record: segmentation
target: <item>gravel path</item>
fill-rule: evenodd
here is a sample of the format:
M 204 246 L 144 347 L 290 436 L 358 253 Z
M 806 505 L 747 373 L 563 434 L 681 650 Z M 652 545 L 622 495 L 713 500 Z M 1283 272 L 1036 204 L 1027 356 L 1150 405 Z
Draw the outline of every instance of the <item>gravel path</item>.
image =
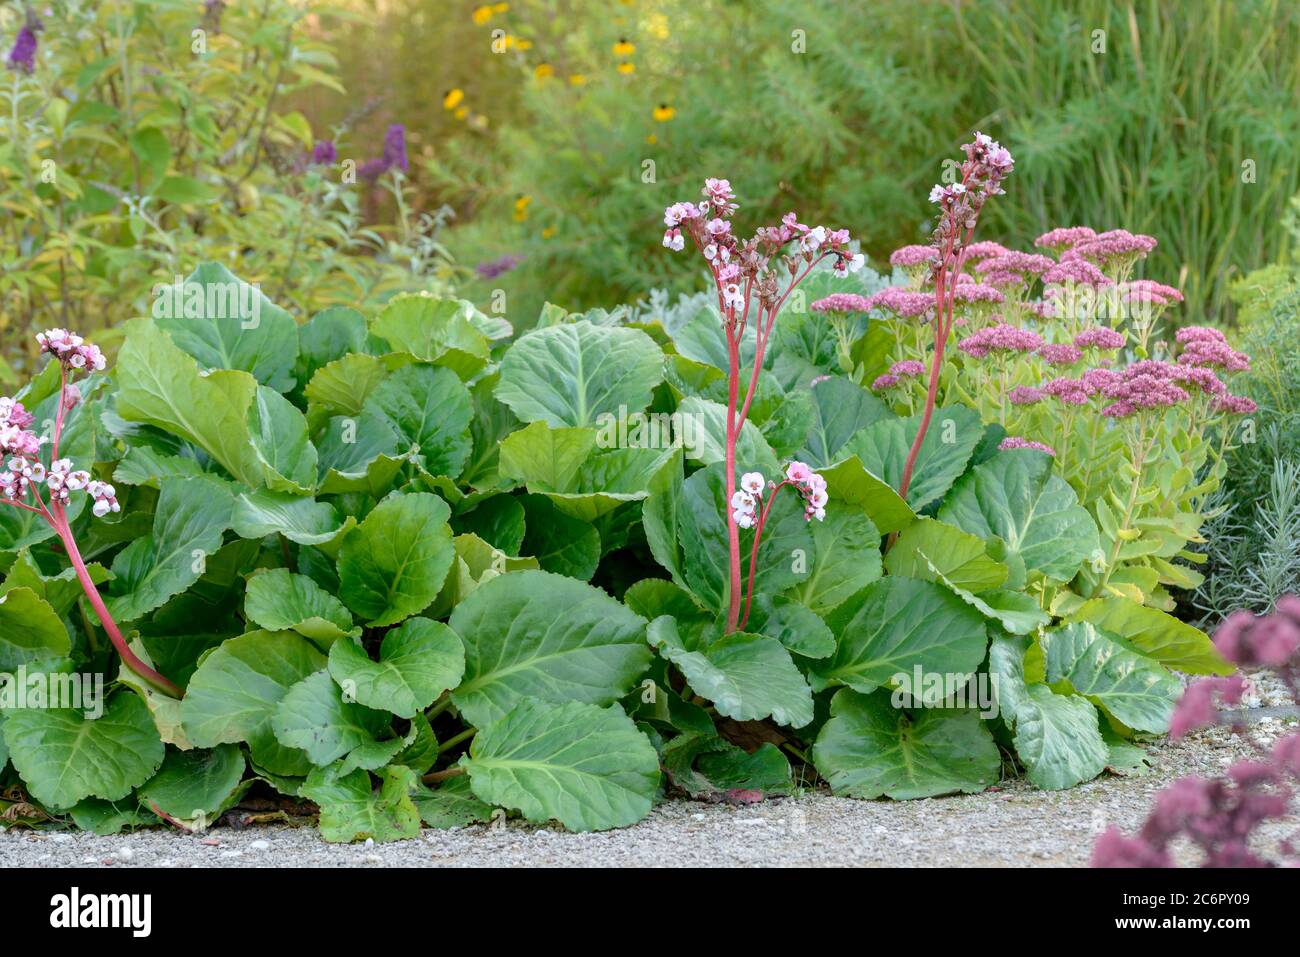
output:
M 975 795 L 902 802 L 842 800 L 819 792 L 742 807 L 671 801 L 659 806 L 644 823 L 618 831 L 579 835 L 517 822 L 447 831 L 426 830 L 419 839 L 378 846 L 326 844 L 311 827 L 260 826 L 242 830 L 219 828 L 202 837 L 158 829 L 105 838 L 83 833 L 13 830 L 0 834 L 0 867 L 37 866 L 162 867 L 596 866 L 1085 866 L 1094 837 L 1112 823 L 1130 832 L 1143 821 L 1155 792 L 1176 776 L 1216 773 L 1249 750 L 1246 743 L 1217 728 L 1180 742 L 1150 749 L 1153 770 L 1141 776 L 1105 777 L 1065 792 L 1040 792 L 1022 781 L 1008 781 L 998 790 Z M 1266 717 L 1250 731 L 1264 744 L 1295 723 L 1294 717 Z M 1281 821 L 1265 833 L 1266 846 L 1300 824 Z

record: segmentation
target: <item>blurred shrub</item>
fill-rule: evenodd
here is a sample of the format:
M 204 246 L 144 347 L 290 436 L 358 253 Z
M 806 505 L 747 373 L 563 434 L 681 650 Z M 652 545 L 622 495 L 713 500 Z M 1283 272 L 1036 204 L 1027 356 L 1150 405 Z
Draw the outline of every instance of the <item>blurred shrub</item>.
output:
M 1253 441 L 1230 452 L 1224 481 L 1213 503 L 1220 511 L 1203 529 L 1209 541 L 1205 583 L 1191 596 L 1195 605 L 1207 618 L 1219 618 L 1238 607 L 1267 611 L 1281 595 L 1300 589 L 1300 263 L 1290 256 L 1254 271 L 1233 286 L 1233 296 L 1240 308 L 1242 348 L 1252 356 L 1252 369 L 1240 377 L 1237 386 L 1258 402 Z M 1293 212 L 1285 221 L 1290 249 L 1300 244 L 1300 199 L 1292 200 Z
M 399 289 L 437 287 L 447 270 L 432 218 L 415 219 L 398 203 L 399 221 L 390 227 L 367 228 L 364 212 L 375 184 L 347 175 L 342 154 L 330 160 L 327 146 L 312 160 L 317 144 L 347 130 L 315 135 L 305 115 L 289 107 L 298 90 L 318 88 L 341 94 L 335 57 L 318 35 L 329 4 L 313 4 L 313 15 L 287 0 L 232 5 L 175 0 L 81 2 L 67 0 L 33 7 L 13 2 L 0 7 L 9 70 L 0 79 L 0 203 L 5 209 L 3 252 L 0 256 L 0 337 L 8 359 L 21 366 L 30 358 L 14 351 L 32 330 L 59 324 L 86 332 L 149 311 L 153 286 L 190 272 L 200 260 L 220 260 L 296 311 L 307 314 L 332 303 L 376 301 Z M 401 192 L 401 170 L 391 170 L 378 182 Z
M 786 0 L 644 0 L 591 4 L 545 0 L 456 5 L 450 14 L 415 0 L 354 1 L 370 11 L 371 29 L 350 34 L 346 71 L 369 72 L 376 59 L 389 63 L 384 92 L 392 111 L 427 122 L 425 185 L 460 213 L 456 244 L 471 261 L 522 255 L 520 268 L 490 284 L 522 296 L 517 314 L 532 315 L 544 296 L 577 307 L 628 300 L 656 285 L 690 291 L 696 279 L 685 262 L 651 254 L 661 209 L 705 175 L 731 177 L 757 221 L 794 207 L 807 220 L 849 225 L 876 257 L 923 234 L 929 213 L 922 188 L 939 178 L 946 145 L 981 127 L 1008 145 L 1018 159 L 1018 185 L 992 215 L 987 235 L 1034 235 L 1053 226 L 1078 223 L 1157 234 L 1163 242 L 1148 267 L 1186 290 L 1191 321 L 1224 309 L 1231 280 L 1279 251 L 1273 225 L 1300 181 L 1293 145 L 1300 137 L 1300 12 L 1279 0 L 1119 3 L 1102 0 L 991 0 L 979 3 L 921 0 L 797 2 Z M 655 182 L 642 182 L 653 160 Z

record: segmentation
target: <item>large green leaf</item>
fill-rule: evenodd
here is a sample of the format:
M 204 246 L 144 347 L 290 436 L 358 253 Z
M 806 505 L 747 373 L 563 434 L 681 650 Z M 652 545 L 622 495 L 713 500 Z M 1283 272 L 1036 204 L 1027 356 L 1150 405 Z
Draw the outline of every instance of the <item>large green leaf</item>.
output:
M 124 419 L 154 426 L 201 447 L 233 476 L 253 488 L 263 485 L 264 467 L 252 442 L 248 420 L 258 383 L 252 375 L 241 371 L 218 371 L 202 376 L 195 360 L 175 345 L 161 329 L 146 319 L 127 322 L 125 341 L 119 353 L 114 373 L 119 387 L 116 397 L 117 413 Z
M 1079 694 L 1083 695 L 1130 728 L 1153 733 L 1166 733 L 1175 703 L 1183 692 L 1183 685 L 1156 661 L 1136 652 L 1126 643 L 1086 622 L 1078 622 L 1045 632 L 1041 638 L 1046 664 L 1046 680 L 1052 684 L 1065 680 Z
M 1043 684 L 1026 684 L 1023 660 L 1028 640 L 1021 638 L 995 638 L 990 649 L 989 668 L 1003 721 L 1014 730 L 1013 743 L 1030 781 L 1039 787 L 1051 790 L 1064 789 L 1096 777 L 1104 768 L 1108 759 L 1108 749 L 1099 729 L 1097 709 L 1085 699 L 1076 695 L 1059 695 Z
M 688 417 L 690 442 L 685 446 L 686 457 L 692 461 L 707 465 L 724 462 L 726 453 L 726 424 L 727 406 L 692 395 L 681 402 L 677 411 L 681 416 Z M 742 427 L 736 446 L 736 458 L 737 468 L 744 471 L 759 471 L 773 477 L 780 467 L 778 456 L 751 417 Z
M 194 357 L 203 368 L 237 370 L 252 374 L 259 382 L 279 392 L 291 390 L 295 383 L 292 373 L 298 356 L 298 328 L 291 315 L 272 303 L 257 287 L 244 282 L 219 263 L 209 262 L 200 265 L 177 290 L 175 286 L 164 287 L 165 293 L 171 293 L 171 307 L 168 316 L 156 318 L 157 325 L 168 333 L 177 346 Z M 183 315 L 175 307 L 179 300 L 185 305 Z
M 275 737 L 271 723 L 279 703 L 294 684 L 325 667 L 326 659 L 309 641 L 292 632 L 267 632 L 258 630 L 225 641 L 203 659 L 189 683 L 181 708 L 182 724 L 187 737 L 197 747 L 213 747 L 226 743 L 249 742 L 255 764 L 273 773 L 291 776 L 305 774 L 312 766 L 303 752 L 282 747 Z
M 205 824 L 212 823 L 241 793 L 240 785 L 247 764 L 238 746 L 226 744 L 211 750 L 169 751 L 157 774 L 140 789 L 137 795 L 141 803 L 175 820 Z
M 1206 633 L 1157 608 L 1141 605 L 1129 599 L 1116 596 L 1091 600 L 1085 603 L 1070 617 L 1070 621 L 1088 621 L 1105 631 L 1123 638 L 1138 651 L 1164 665 L 1187 673 L 1227 675 L 1235 672 L 1235 666 L 1222 656 Z
M 987 642 L 986 626 L 981 615 L 943 587 L 930 582 L 898 577 L 886 577 L 866 587 L 827 616 L 827 623 L 839 642 L 834 656 L 812 663 L 810 677 L 818 689 L 842 683 L 864 694 L 895 683 L 897 675 L 911 676 L 917 666 L 925 673 L 948 675 L 972 675 L 984 659 Z M 922 698 L 925 705 L 935 704 L 933 693 Z
M 322 668 L 293 685 L 280 700 L 271 721 L 272 729 L 278 741 L 286 747 L 301 749 L 316 766 L 325 766 L 354 750 L 374 743 L 376 737 L 390 724 L 388 716 L 345 699 L 344 693 L 326 669 Z
M 447 522 L 451 511 L 442 499 L 428 492 L 391 495 L 372 510 L 365 520 L 344 539 L 338 561 L 340 584 L 339 597 L 371 627 L 394 624 L 423 610 L 435 599 L 453 562 L 452 532 Z
M 446 624 L 425 618 L 413 618 L 386 634 L 380 648 L 379 662 L 373 661 L 357 641 L 338 641 L 330 650 L 328 670 L 350 699 L 370 708 L 388 711 L 408 719 L 431 705 L 438 696 L 460 682 L 465 666 L 465 651 L 460 639 Z
M 365 409 L 387 424 L 399 437 L 399 450 L 407 451 L 433 475 L 458 476 L 473 448 L 469 425 L 473 414 L 468 390 L 451 370 L 423 365 L 411 365 L 394 372 L 374 389 L 366 400 Z
M 486 318 L 468 301 L 461 299 L 438 299 L 425 295 L 399 295 L 390 300 L 370 324 L 371 332 L 387 341 L 394 349 L 406 352 L 418 359 L 450 368 L 466 381 L 484 368 L 489 358 L 489 340 L 476 326 L 472 317 Z
M 99 717 L 91 720 L 77 710 L 28 708 L 8 711 L 3 730 L 10 758 L 34 799 L 52 808 L 68 808 L 91 796 L 113 801 L 125 798 L 136 787 L 148 780 L 164 759 L 164 747 L 144 702 L 132 692 L 115 694 Z
M 340 601 L 307 576 L 292 573 L 285 569 L 270 569 L 253 575 L 248 582 L 245 600 L 245 614 L 248 620 L 269 631 L 296 631 L 323 649 L 327 648 L 338 639 L 361 634 L 354 625 L 351 615 Z
M 0 585 L 0 597 L 18 588 L 26 588 L 48 604 L 57 616 L 61 617 L 67 614 L 84 595 L 76 570 L 70 567 L 48 576 L 38 565 L 29 550 L 23 549 L 18 553 Z M 90 579 L 98 586 L 108 580 L 108 570 L 96 563 L 91 563 L 86 566 Z
M 816 382 L 811 389 L 814 411 L 813 424 L 799 457 L 815 468 L 828 467 L 844 458 L 842 451 L 851 438 L 863 429 L 879 421 L 890 418 L 894 415 L 882 401 L 860 386 L 842 377 L 834 376 Z
M 889 695 L 881 692 L 867 696 L 846 688 L 837 692 L 831 703 L 831 718 L 822 728 L 813 749 L 813 762 L 835 794 L 867 799 L 885 796 L 901 800 L 955 793 L 978 793 L 998 781 L 1001 760 L 995 742 L 975 711 L 967 709 L 918 709 L 910 712 L 891 706 Z
M 527 495 L 520 499 L 526 515 L 526 531 L 520 550 L 521 555 L 534 556 L 543 570 L 586 581 L 593 576 L 601 556 L 601 539 L 598 531 L 591 523 L 565 514 L 549 498 L 539 495 Z
M 376 410 L 369 408 L 355 417 L 337 416 L 329 419 L 319 440 L 319 493 L 333 494 L 358 491 L 379 499 L 390 490 L 409 453 L 399 450 L 401 440 L 391 424 Z
M 299 385 L 308 383 L 319 368 L 348 354 L 366 352 L 368 330 L 364 316 L 357 310 L 344 306 L 333 306 L 322 310 L 297 329 L 299 348 L 298 362 L 295 368 L 295 376 Z
M 303 545 L 322 545 L 333 541 L 355 524 L 355 519 L 350 516 L 345 520 L 340 517 L 338 511 L 329 503 L 268 489 L 260 489 L 240 494 L 235 501 L 231 522 L 232 529 L 242 538 L 257 539 L 274 534 L 282 535 L 290 541 Z
M 107 600 L 108 610 L 118 621 L 132 621 L 157 608 L 198 581 L 206 571 L 206 559 L 221 548 L 223 531 L 231 525 L 234 497 L 228 485 L 207 477 L 163 480 L 155 512 L 151 535 L 133 542 L 117 555 L 112 566 L 115 594 Z
M 690 631 L 683 635 L 673 617 L 665 615 L 655 619 L 650 625 L 648 639 L 661 655 L 680 670 L 693 691 L 712 702 L 720 714 L 739 720 L 759 720 L 770 717 L 780 724 L 798 728 L 813 720 L 813 703 L 810 689 L 784 646 L 775 638 L 757 634 L 733 633 L 706 644 L 703 633 Z
M 414 838 L 420 833 L 420 816 L 410 796 L 417 779 L 412 769 L 402 766 L 390 766 L 379 771 L 380 787 L 377 792 L 372 789 L 370 774 L 364 770 L 355 770 L 342 775 L 338 766 L 314 769 L 300 789 L 301 796 L 320 806 L 320 834 L 326 841 L 340 843 L 372 839 L 378 843 Z
M 267 485 L 272 489 L 306 494 L 316 486 L 318 452 L 309 439 L 307 420 L 297 408 L 279 393 L 265 386 L 259 386 L 250 414 L 250 429 L 254 446 L 265 468 Z
M 35 662 L 50 661 L 67 657 L 71 651 L 71 643 L 67 630 L 53 608 L 30 588 L 16 587 L 0 595 L 0 673 L 14 673 L 21 667 Z
M 727 523 L 730 513 L 726 500 L 723 465 L 714 465 L 696 472 L 685 481 L 677 515 L 677 533 L 683 556 L 683 575 L 692 592 L 715 612 L 726 607 L 730 584 L 729 580 Z M 801 502 L 787 489 L 772 506 L 759 548 L 754 584 L 755 592 L 776 593 L 807 580 L 815 560 L 815 546 Z M 748 579 L 754 530 L 740 530 L 742 586 Z
M 938 518 L 983 539 L 1002 538 L 1010 555 L 1022 560 L 1025 568 L 1063 582 L 1074 578 L 1082 562 L 1101 548 L 1095 523 L 1066 481 L 1052 474 L 1053 459 L 1044 453 L 1028 449 L 1003 451 L 978 466 L 960 480 L 939 511 Z
M 989 555 L 984 541 L 951 525 L 928 518 L 920 518 L 901 532 L 885 560 L 885 564 L 890 574 L 937 581 L 971 591 L 981 591 L 1002 585 L 1007 579 L 1008 571 L 1006 566 Z
M 815 559 L 806 580 L 790 592 L 814 612 L 825 615 L 867 585 L 881 577 L 880 533 L 866 515 L 840 502 L 832 502 L 827 506 L 825 521 L 810 523 L 813 538 Z
M 610 326 L 596 326 L 586 319 L 535 330 L 518 339 L 504 355 L 496 395 L 524 422 L 543 420 L 552 426 L 600 426 L 600 416 L 640 412 L 649 404 L 653 390 L 663 378 L 663 353 L 650 337 L 639 330 Z
M 501 441 L 499 471 L 502 476 L 524 482 L 533 491 L 565 489 L 573 485 L 583 464 L 596 448 L 596 431 L 591 428 L 551 428 L 543 421 L 539 420 L 511 434 Z
M 645 641 L 645 620 L 595 587 L 547 572 L 526 570 L 501 575 L 481 585 L 453 611 L 449 624 L 465 644 L 465 677 L 451 698 L 468 720 L 480 728 L 509 711 L 522 698 L 529 697 L 552 701 L 578 701 L 607 706 L 629 692 L 652 658 Z
M 978 412 L 965 406 L 949 406 L 935 409 L 917 457 L 907 496 L 908 504 L 918 510 L 943 497 L 966 468 L 972 453 L 985 432 Z M 843 447 L 841 455 L 856 455 L 870 472 L 883 479 L 893 488 L 899 488 L 907 457 L 920 427 L 922 413 L 908 418 L 882 419 L 856 433 Z
M 486 803 L 517 809 L 535 823 L 556 819 L 572 831 L 600 830 L 631 825 L 648 815 L 660 778 L 658 756 L 647 738 L 617 706 L 606 709 L 575 701 L 558 703 L 523 698 L 501 718 L 478 733 L 460 764 L 467 769 L 474 793 Z
M 851 456 L 820 472 L 827 481 L 827 490 L 831 501 L 845 504 L 864 512 L 883 535 L 904 528 L 914 520 L 915 515 L 911 508 L 890 485 L 869 471 L 856 456 Z
M 434 791 L 419 786 L 411 796 L 419 812 L 422 820 L 427 826 L 440 829 L 451 829 L 489 821 L 492 817 L 495 808 L 475 797 L 467 774 L 446 780 Z

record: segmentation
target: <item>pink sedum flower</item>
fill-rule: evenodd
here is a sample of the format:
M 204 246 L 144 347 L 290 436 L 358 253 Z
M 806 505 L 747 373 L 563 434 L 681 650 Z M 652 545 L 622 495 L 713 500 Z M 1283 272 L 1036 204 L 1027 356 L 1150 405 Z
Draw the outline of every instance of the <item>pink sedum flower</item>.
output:
M 1082 357 L 1082 351 L 1071 343 L 1048 343 L 1040 347 L 1037 351 L 1040 356 L 1050 364 L 1055 365 L 1072 365 L 1080 361 Z
M 1044 453 L 1055 458 L 1055 450 L 1046 444 L 1017 437 L 1008 436 L 1000 442 L 998 448 L 1003 451 L 1028 449 Z
M 1004 323 L 980 330 L 958 342 L 958 349 L 975 358 L 985 358 L 991 353 L 1011 354 L 1033 352 L 1043 345 L 1043 339 L 1035 332 Z
M 1105 351 L 1113 351 L 1123 348 L 1126 338 L 1124 334 L 1115 330 L 1105 327 L 1090 327 L 1077 334 L 1072 342 L 1078 349 L 1097 349 Z
M 862 313 L 868 312 L 872 307 L 869 298 L 857 294 L 847 293 L 835 293 L 813 302 L 809 308 L 813 312 Z

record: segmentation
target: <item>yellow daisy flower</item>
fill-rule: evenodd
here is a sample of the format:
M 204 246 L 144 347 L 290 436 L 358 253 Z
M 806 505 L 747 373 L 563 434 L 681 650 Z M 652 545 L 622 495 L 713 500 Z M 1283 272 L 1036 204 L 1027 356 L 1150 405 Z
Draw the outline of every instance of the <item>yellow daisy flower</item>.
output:
M 617 69 L 620 74 L 629 75 L 635 73 L 635 64 L 630 62 L 626 62 L 618 64 Z
M 578 73 L 570 75 L 568 79 L 570 84 L 574 86 L 579 86 L 583 85 L 588 81 L 584 74 Z
M 616 56 L 623 57 L 628 57 L 635 53 L 635 45 L 625 38 L 620 38 L 613 46 L 613 51 Z
M 543 239 L 551 239 L 557 232 L 557 228 L 554 226 L 546 226 L 541 233 Z
M 520 196 L 515 200 L 514 207 L 514 219 L 519 222 L 526 221 L 528 214 L 528 208 L 532 200 L 530 195 L 525 194 Z
M 453 114 L 456 119 L 463 120 L 469 115 L 469 108 L 466 106 L 461 106 L 455 110 Z
M 542 63 L 537 65 L 534 71 L 536 78 L 540 79 L 551 78 L 554 74 L 554 70 L 553 66 L 547 63 Z
M 443 107 L 448 110 L 453 110 L 463 102 L 464 98 L 464 93 L 462 89 L 458 88 L 453 88 L 445 93 L 443 100 Z
M 474 9 L 471 15 L 474 23 L 480 25 L 489 22 L 493 14 L 493 8 L 489 5 L 483 5 Z
M 665 103 L 660 103 L 652 112 L 653 119 L 657 122 L 667 122 L 673 119 L 675 115 L 675 108 Z

